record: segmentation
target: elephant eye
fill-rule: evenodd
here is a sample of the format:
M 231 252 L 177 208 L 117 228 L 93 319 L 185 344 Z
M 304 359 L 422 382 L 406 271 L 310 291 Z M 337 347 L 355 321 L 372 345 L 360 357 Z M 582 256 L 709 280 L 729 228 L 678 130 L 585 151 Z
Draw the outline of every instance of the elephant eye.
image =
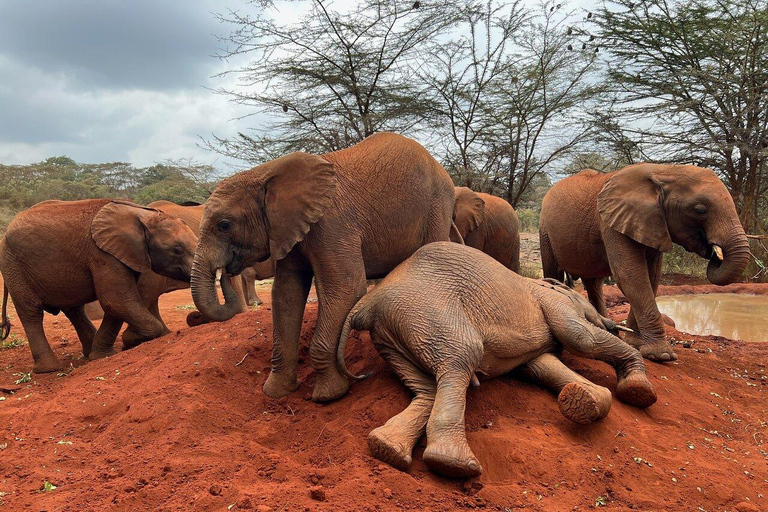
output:
M 695 205 L 694 208 L 695 213 L 699 215 L 705 215 L 708 211 L 705 205 Z
M 228 232 L 231 227 L 231 223 L 228 219 L 224 219 L 220 221 L 219 222 L 217 226 L 219 231 L 222 232 Z
M 184 253 L 184 249 L 182 246 L 178 245 L 174 247 L 173 252 L 177 255 L 181 255 Z

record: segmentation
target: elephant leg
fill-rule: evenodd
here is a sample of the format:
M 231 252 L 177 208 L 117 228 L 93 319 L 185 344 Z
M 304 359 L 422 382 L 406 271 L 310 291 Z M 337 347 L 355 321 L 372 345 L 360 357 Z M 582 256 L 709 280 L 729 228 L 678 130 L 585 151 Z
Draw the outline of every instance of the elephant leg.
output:
M 101 324 L 94 337 L 92 349 L 89 355 L 89 360 L 94 360 L 115 355 L 114 344 L 116 339 L 124 322 L 118 318 L 105 310 L 105 314 Z
M 243 290 L 246 303 L 249 306 L 256 305 L 260 305 L 264 302 L 259 298 L 255 288 L 255 273 L 251 267 L 243 271 L 241 275 L 241 283 Z
M 300 384 L 297 378 L 298 350 L 303 315 L 312 280 L 312 273 L 291 260 L 291 255 L 277 262 L 276 273 L 272 293 L 273 342 L 272 369 L 263 387 L 264 394 L 273 398 L 280 398 L 296 390 Z
M 452 324 L 448 330 L 442 331 L 433 328 L 430 335 L 434 340 L 423 342 L 440 350 L 438 365 L 429 369 L 435 373 L 437 384 L 434 405 L 427 424 L 427 446 L 422 458 L 428 467 L 436 472 L 447 476 L 464 478 L 476 476 L 482 473 L 482 467 L 467 443 L 465 425 L 466 391 L 474 375 L 482 360 L 483 350 L 483 340 L 473 328 L 466 329 Z M 450 339 L 450 344 L 443 341 Z
M 123 348 L 124 350 L 133 348 L 145 341 L 139 333 L 129 325 L 123 333 L 122 338 Z M 162 332 L 161 336 L 170 333 L 170 330 L 164 322 L 159 310 L 158 298 L 155 298 L 146 305 L 148 310 L 162 325 Z
M 245 294 L 242 279 L 239 275 L 234 277 L 229 277 L 230 284 L 238 298 L 240 305 L 241 312 L 247 310 L 248 303 L 247 298 Z
M 43 326 L 43 319 L 44 313 L 41 305 L 37 306 L 19 306 L 23 302 L 14 300 L 16 307 L 16 312 L 24 328 L 31 351 L 34 363 L 33 370 L 36 373 L 48 373 L 61 370 L 64 366 L 52 350 L 45 334 Z
M 84 306 L 78 306 L 76 307 L 64 309 L 63 312 L 73 325 L 77 333 L 82 346 L 84 356 L 88 357 L 90 354 L 96 329 L 91 321 L 86 314 Z
M 579 316 L 570 307 L 550 302 L 542 302 L 549 327 L 554 335 L 568 350 L 577 355 L 607 362 L 615 368 L 617 375 L 617 396 L 621 401 L 637 407 L 645 408 L 656 402 L 656 395 L 653 386 L 647 378 L 642 357 L 638 351 L 624 343 L 617 337 L 593 325 Z
M 437 387 L 433 408 L 427 424 L 427 445 L 422 459 L 431 470 L 446 476 L 460 478 L 474 477 L 482 473 L 482 467 L 467 443 L 465 425 L 466 392 L 475 368 L 469 371 L 465 368 L 448 370 L 440 373 L 437 377 Z
M 604 317 L 609 317 L 605 303 L 603 293 L 603 278 L 581 278 L 588 295 L 590 303 L 594 306 L 598 313 Z
M 413 448 L 424 433 L 426 425 L 433 407 L 436 389 L 435 378 L 425 373 L 397 351 L 386 348 L 380 348 L 379 352 L 406 386 L 415 394 L 408 407 L 402 412 L 388 420 L 386 424 L 375 429 L 368 434 L 368 443 L 370 451 L 374 457 L 387 463 L 398 469 L 405 471 L 411 466 Z
M 560 271 L 548 235 L 544 229 L 540 227 L 540 250 L 542 265 L 543 277 L 557 279 L 564 283 L 564 273 Z
M 661 260 L 659 252 L 646 247 L 623 235 L 610 229 L 605 229 L 603 235 L 607 246 L 612 247 L 608 254 L 612 273 L 631 306 L 628 326 L 638 332 L 640 339 L 630 333 L 624 338 L 629 344 L 638 347 L 644 358 L 659 362 L 665 362 L 678 359 L 673 349 L 666 339 L 662 317 L 655 300 L 655 293 L 660 276 Z M 617 264 L 614 252 L 620 253 L 620 263 Z
M 554 354 L 548 353 L 539 356 L 521 368 L 521 373 L 532 380 L 558 394 L 558 405 L 561 412 L 568 419 L 580 424 L 586 424 L 604 418 L 610 410 L 612 399 L 611 392 L 606 388 L 593 383 L 571 370 Z
M 363 264 L 362 254 L 359 253 L 344 261 L 318 262 L 315 272 L 315 282 L 318 298 L 318 318 L 310 349 L 311 362 L 316 374 L 316 381 L 312 399 L 317 402 L 326 402 L 343 396 L 349 390 L 349 381 L 339 370 L 336 363 L 336 346 L 347 314 L 367 290 L 365 270 Z
M 261 299 L 260 298 L 255 290 L 255 286 L 254 285 L 252 292 L 251 301 L 251 305 L 254 305 L 259 306 L 263 304 L 263 300 Z M 250 290 L 249 293 L 251 293 Z

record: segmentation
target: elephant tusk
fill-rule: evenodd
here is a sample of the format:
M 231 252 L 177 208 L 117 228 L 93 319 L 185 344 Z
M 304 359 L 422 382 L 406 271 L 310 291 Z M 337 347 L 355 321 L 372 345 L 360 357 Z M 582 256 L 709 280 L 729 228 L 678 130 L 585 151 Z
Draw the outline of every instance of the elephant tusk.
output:
M 712 248 L 713 252 L 716 257 L 720 260 L 724 260 L 724 258 L 723 251 L 721 247 L 713 243 Z
M 220 268 L 219 267 L 216 271 L 216 282 L 220 282 L 222 277 L 222 269 Z
M 632 333 L 636 332 L 632 329 L 618 324 L 615 327 L 615 329 L 626 332 Z

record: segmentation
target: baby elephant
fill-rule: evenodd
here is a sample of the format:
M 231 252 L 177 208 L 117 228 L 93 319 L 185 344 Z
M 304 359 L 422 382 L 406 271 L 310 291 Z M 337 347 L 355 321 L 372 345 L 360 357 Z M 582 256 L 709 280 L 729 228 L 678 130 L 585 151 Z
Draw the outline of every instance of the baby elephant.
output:
M 375 457 L 403 470 L 410 466 L 413 448 L 426 429 L 427 439 L 424 461 L 434 471 L 450 477 L 469 477 L 479 475 L 483 469 L 467 444 L 464 419 L 467 387 L 472 382 L 479 385 L 475 377 L 497 377 L 519 367 L 537 382 L 559 393 L 558 402 L 561 412 L 569 419 L 583 424 L 606 417 L 611 405 L 611 391 L 589 381 L 567 368 L 555 355 L 564 347 L 575 354 L 605 361 L 614 367 L 618 376 L 617 397 L 624 402 L 644 409 L 657 401 L 654 388 L 647 378 L 641 354 L 606 330 L 616 328 L 616 323 L 603 317 L 580 295 L 561 285 L 522 277 L 509 270 L 489 256 L 473 248 L 445 242 L 437 242 L 422 247 L 390 273 L 383 281 L 357 303 L 347 317 L 337 350 L 338 366 L 345 374 L 352 377 L 344 362 L 344 351 L 350 329 L 368 330 L 377 349 L 415 396 L 406 409 L 369 434 L 369 447 Z
M 134 330 L 139 341 L 154 339 L 168 330 L 147 308 L 137 286 L 137 280 L 143 273 L 154 272 L 173 279 L 189 281 L 197 240 L 196 236 L 181 220 L 154 209 L 119 200 L 94 199 L 79 201 L 44 201 L 19 214 L 13 219 L 0 243 L 0 269 L 5 285 L 0 323 L 0 340 L 7 336 L 10 328 L 6 313 L 7 297 L 9 292 L 29 341 L 36 373 L 53 372 L 63 367 L 53 352 L 43 331 L 43 311 L 56 314 L 61 310 L 74 325 L 83 348 L 83 354 L 94 359 L 114 354 L 113 345 L 123 323 L 127 322 Z M 98 332 L 85 313 L 83 305 L 98 299 L 105 312 Z

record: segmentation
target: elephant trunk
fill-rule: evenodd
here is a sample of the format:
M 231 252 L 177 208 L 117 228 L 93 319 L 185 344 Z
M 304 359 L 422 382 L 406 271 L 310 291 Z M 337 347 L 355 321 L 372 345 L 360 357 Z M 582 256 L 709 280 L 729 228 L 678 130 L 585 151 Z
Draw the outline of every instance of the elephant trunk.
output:
M 728 238 L 726 243 L 719 247 L 713 244 L 713 249 L 707 269 L 707 277 L 710 282 L 716 285 L 725 285 L 737 282 L 742 278 L 743 273 L 747 266 L 750 256 L 750 252 L 748 240 L 742 228 L 739 226 L 736 228 L 731 228 L 732 235 Z
M 220 276 L 215 274 L 208 261 L 201 257 L 199 250 L 195 257 L 191 279 L 191 289 L 194 303 L 204 318 L 210 321 L 226 321 L 243 310 L 240 301 L 229 280 L 223 275 L 223 269 L 217 269 L 216 274 L 222 272 Z M 216 290 L 215 282 L 218 277 L 225 300 L 223 306 L 219 301 Z

